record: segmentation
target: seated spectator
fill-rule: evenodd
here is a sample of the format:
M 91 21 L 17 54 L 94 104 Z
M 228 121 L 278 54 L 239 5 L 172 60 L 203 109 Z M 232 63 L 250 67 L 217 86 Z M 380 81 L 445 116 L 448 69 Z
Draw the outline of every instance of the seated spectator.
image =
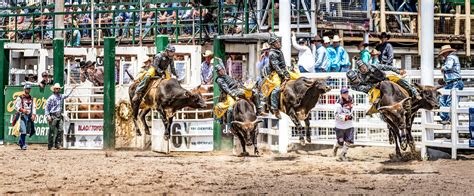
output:
M 341 39 L 338 35 L 334 35 L 333 39 L 333 43 L 332 46 L 328 47 L 327 51 L 328 53 L 328 57 L 330 62 L 329 71 L 332 72 L 345 72 L 349 70 L 351 64 L 350 62 L 348 53 L 346 51 L 340 44 Z
M 214 58 L 214 55 L 212 51 L 208 50 L 207 49 L 205 53 L 203 56 L 205 59 L 201 66 L 201 84 L 204 85 L 208 85 L 213 83 L 213 69 L 215 65 L 213 64 L 223 64 L 222 60 L 219 58 Z M 218 62 L 213 62 L 216 61 Z
M 316 42 L 314 50 L 315 58 L 315 71 L 318 72 L 327 72 L 327 71 L 329 67 L 329 61 L 327 51 L 327 47 L 329 46 L 330 42 L 330 38 L 326 36 L 324 36 L 322 40 L 323 41 L 322 45 L 319 36 L 316 37 Z
M 365 64 L 369 64 L 369 63 L 371 56 L 368 49 L 368 43 L 361 42 L 358 46 L 360 58 Z
M 45 88 L 46 85 L 50 85 L 54 84 L 53 78 L 51 74 L 50 74 L 46 71 L 42 73 L 42 80 L 39 84 L 40 88 Z
M 371 57 L 369 63 L 370 64 L 375 65 L 379 64 L 379 58 L 378 60 L 380 53 L 380 52 L 375 49 L 372 49 L 371 54 L 370 52 Z

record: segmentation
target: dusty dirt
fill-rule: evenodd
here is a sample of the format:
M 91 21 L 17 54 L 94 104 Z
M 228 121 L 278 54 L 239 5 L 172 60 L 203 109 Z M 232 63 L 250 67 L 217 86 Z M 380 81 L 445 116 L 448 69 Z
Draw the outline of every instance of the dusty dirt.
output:
M 474 180 L 474 159 L 468 157 L 464 160 L 413 161 L 409 162 L 390 162 L 388 156 L 393 152 L 392 148 L 358 147 L 349 149 L 350 162 L 339 162 L 330 156 L 332 150 L 323 150 L 282 155 L 267 153 L 260 157 L 236 157 L 229 153 L 174 153 L 167 155 L 151 152 L 123 151 L 106 152 L 102 151 L 58 150 L 47 151 L 44 146 L 32 146 L 26 151 L 17 150 L 16 146 L 0 147 L 0 194 L 11 193 L 59 193 L 63 194 L 76 193 L 110 193 L 114 194 L 127 193 L 215 194 L 222 193 L 236 193 L 283 194 L 292 193 L 315 194 L 333 193 L 344 194 L 462 194 L 470 194 Z

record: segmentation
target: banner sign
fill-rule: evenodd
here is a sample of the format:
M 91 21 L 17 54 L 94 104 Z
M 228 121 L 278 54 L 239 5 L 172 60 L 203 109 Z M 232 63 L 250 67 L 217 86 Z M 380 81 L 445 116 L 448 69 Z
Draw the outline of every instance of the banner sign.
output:
M 154 119 L 152 129 L 152 150 L 161 152 L 178 151 L 189 151 L 198 152 L 213 151 L 213 119 L 196 121 L 190 120 L 176 120 L 172 122 L 171 129 L 171 137 L 169 141 L 165 141 L 163 138 L 164 131 L 164 127 L 161 119 Z
M 77 121 L 72 120 L 65 123 L 64 142 L 64 147 L 68 149 L 103 149 L 103 120 L 101 119 L 99 120 Z
M 31 87 L 30 95 L 34 98 L 34 102 L 36 105 L 36 115 L 35 126 L 36 134 L 31 137 L 27 136 L 27 143 L 35 143 L 48 144 L 48 134 L 49 126 L 46 118 L 44 114 L 44 109 L 48 98 L 52 93 L 48 86 L 42 89 L 36 86 Z M 3 123 L 6 123 L 4 131 L 4 142 L 7 144 L 17 143 L 19 139 L 12 135 L 12 130 L 13 126 L 12 123 L 15 112 L 16 114 L 15 106 L 16 98 L 24 94 L 23 86 L 7 86 L 5 90 L 4 99 L 5 97 L 5 111 L 0 111 L 5 113 L 5 118 Z

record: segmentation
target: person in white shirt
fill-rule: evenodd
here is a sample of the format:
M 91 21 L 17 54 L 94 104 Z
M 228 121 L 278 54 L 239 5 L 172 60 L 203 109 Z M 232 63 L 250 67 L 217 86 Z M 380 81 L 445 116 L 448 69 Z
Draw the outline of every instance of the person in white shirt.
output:
M 296 37 L 294 32 L 292 32 L 292 44 L 295 49 L 299 51 L 298 56 L 298 66 L 301 73 L 314 73 L 315 59 L 311 50 L 307 45 L 306 41 L 304 39 L 300 39 L 298 44 L 296 41 Z
M 334 146 L 333 151 L 333 156 L 336 156 L 338 148 L 342 147 L 342 150 L 337 160 L 343 161 L 347 160 L 346 154 L 347 154 L 348 147 L 354 143 L 354 136 L 353 113 L 352 108 L 353 102 L 353 98 L 349 94 L 349 90 L 346 88 L 341 88 L 341 96 L 337 103 L 337 108 L 335 114 L 335 129 L 337 141 Z

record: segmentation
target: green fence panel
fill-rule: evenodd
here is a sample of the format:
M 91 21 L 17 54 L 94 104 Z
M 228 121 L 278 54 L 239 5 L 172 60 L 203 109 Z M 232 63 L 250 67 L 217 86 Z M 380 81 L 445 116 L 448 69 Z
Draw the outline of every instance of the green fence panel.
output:
M 49 141 L 47 137 L 49 128 L 47 122 L 47 120 L 44 114 L 44 109 L 48 98 L 52 93 L 48 86 L 41 90 L 39 87 L 32 87 L 30 94 L 34 99 L 36 105 L 36 109 L 37 117 L 35 123 L 36 134 L 32 137 L 27 136 L 27 143 L 36 143 L 45 144 Z M 4 110 L 5 117 L 4 121 L 6 124 L 4 130 L 4 143 L 9 144 L 17 143 L 18 138 L 14 137 L 12 134 L 12 122 L 13 116 L 16 112 L 14 107 L 15 103 L 17 97 L 23 94 L 24 91 L 22 86 L 7 86 L 5 92 L 4 99 L 5 97 L 5 112 Z

